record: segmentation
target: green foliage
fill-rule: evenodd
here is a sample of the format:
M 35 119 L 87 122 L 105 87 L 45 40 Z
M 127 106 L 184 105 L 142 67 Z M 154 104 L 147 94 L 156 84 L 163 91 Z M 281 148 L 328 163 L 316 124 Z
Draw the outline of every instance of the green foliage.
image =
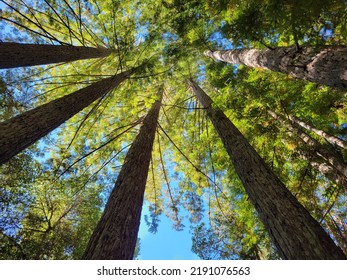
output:
M 75 91 L 110 75 L 139 66 L 135 74 L 118 88 L 76 115 L 37 144 L 0 167 L 0 259 L 76 259 L 80 258 L 116 179 L 128 148 L 136 135 L 142 118 L 155 99 L 158 85 L 164 84 L 165 91 L 145 194 L 150 214 L 146 219 L 150 232 L 156 233 L 161 215 L 169 216 L 176 230 L 183 229 L 184 214 L 188 218 L 193 234 L 193 250 L 201 259 L 277 259 L 278 255 L 245 192 L 216 133 L 201 107 L 187 88 L 185 78 L 195 78 L 209 94 L 215 103 L 235 124 L 278 176 L 310 212 L 341 244 L 346 237 L 340 238 L 346 223 L 346 195 L 344 190 L 312 167 L 301 155 L 313 153 L 297 136 L 268 114 L 269 109 L 283 115 L 295 116 L 317 128 L 346 140 L 346 93 L 291 78 L 280 74 L 220 63 L 202 57 L 203 50 L 217 47 L 269 47 L 299 45 L 320 45 L 347 44 L 346 2 L 341 0 L 327 1 L 258 0 L 228 1 L 178 1 L 174 0 L 156 1 L 77 1 L 73 0 L 55 1 L 3 1 L 9 4 L 1 13 L 2 40 L 16 42 L 77 45 L 109 48 L 114 52 L 104 59 L 76 61 L 71 63 L 2 71 L 0 79 L 0 120 L 4 120 Z M 330 145 L 312 132 L 307 132 L 327 149 L 336 150 L 346 158 L 346 151 Z
M 340 30 L 346 30 L 346 22 L 343 15 L 346 10 L 345 1 L 326 1 L 322 0 L 318 1 L 294 1 L 290 0 L 286 1 L 270 0 L 265 1 L 253 0 L 249 1 L 232 1 L 232 3 L 239 2 L 228 6 L 231 8 L 223 10 L 223 16 L 225 23 L 222 27 L 221 31 L 233 40 L 234 45 L 239 45 L 248 46 L 252 44 L 267 46 L 286 45 L 284 46 L 292 45 L 296 43 L 310 45 L 319 44 L 340 44 L 345 38 Z

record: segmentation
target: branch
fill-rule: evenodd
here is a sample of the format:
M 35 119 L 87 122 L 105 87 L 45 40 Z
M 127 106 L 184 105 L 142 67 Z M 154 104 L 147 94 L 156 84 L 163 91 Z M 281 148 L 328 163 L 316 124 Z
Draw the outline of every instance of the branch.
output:
M 84 155 L 80 158 L 74 162 L 65 169 L 58 177 L 59 178 L 68 171 L 76 164 L 90 155 L 106 146 L 130 130 L 142 121 L 141 119 L 131 124 L 129 128 L 113 137 L 106 142 L 95 149 Z
M 162 152 L 161 151 L 161 147 L 160 143 L 159 134 L 157 134 L 159 155 L 160 155 L 160 160 L 164 176 L 165 181 L 169 192 L 170 199 L 172 203 L 172 208 L 175 213 L 176 222 L 178 222 L 179 221 L 178 216 L 178 209 L 176 204 L 174 201 L 171 190 L 168 178 L 166 172 L 163 160 Z
M 104 162 L 100 168 L 89 177 L 85 183 L 84 184 L 82 189 L 81 187 L 81 190 L 84 189 L 84 188 L 91 179 L 96 175 L 106 166 L 116 157 L 124 150 L 128 148 L 128 147 L 132 145 L 130 144 L 127 145 L 121 149 L 113 156 Z
M 170 137 L 158 122 L 158 126 L 163 132 L 169 140 L 179 152 L 193 167 L 198 173 L 200 173 L 210 181 L 223 193 L 220 187 L 206 174 L 191 161 L 181 150 L 173 141 Z
M 4 233 L 1 229 L 0 231 L 0 235 L 4 236 L 5 237 L 13 244 L 19 249 L 22 256 L 22 259 L 26 259 L 27 257 L 25 253 L 24 254 L 24 250 L 20 243 L 18 243 L 16 239 L 13 237 Z

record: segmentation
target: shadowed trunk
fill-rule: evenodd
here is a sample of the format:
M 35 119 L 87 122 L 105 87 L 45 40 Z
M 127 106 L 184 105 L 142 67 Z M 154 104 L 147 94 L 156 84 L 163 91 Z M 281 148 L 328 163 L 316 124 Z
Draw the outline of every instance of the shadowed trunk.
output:
M 339 89 L 347 90 L 347 46 L 321 46 L 319 47 L 303 47 L 298 50 L 296 47 L 286 48 L 282 47 L 273 49 L 245 49 L 218 51 L 204 51 L 206 56 L 222 61 L 233 64 L 242 64 L 251 67 L 260 68 L 288 74 L 297 78 L 306 80 Z
M 0 165 L 6 162 L 12 157 L 19 153 L 56 128 L 98 99 L 102 97 L 115 88 L 122 82 L 128 78 L 133 71 L 130 70 L 102 80 L 94 83 L 91 85 L 70 94 L 57 99 L 21 114 L 1 123 L 0 124 Z
M 136 138 L 132 144 L 125 158 L 124 163 L 119 174 L 113 190 L 110 195 L 102 216 L 92 235 L 88 245 L 82 258 L 85 259 L 102 260 L 106 259 L 123 260 L 129 260 L 133 259 L 137 238 L 140 221 L 146 183 L 156 129 L 159 112 L 161 104 L 162 93 L 163 89 L 159 89 L 160 99 L 155 102 L 145 118 L 142 126 Z
M 287 189 L 284 185 L 272 171 L 239 131 L 224 114 L 222 111 L 214 106 L 212 101 L 200 87 L 191 80 L 189 80 L 189 85 L 201 103 L 219 135 L 237 173 L 240 178 L 251 201 L 255 207 L 268 232 L 278 249 L 280 256 L 284 259 L 346 259 L 340 248 L 336 246 L 333 241 L 320 225 Z
M 106 57 L 111 54 L 111 50 L 104 48 L 97 48 L 78 46 L 54 45 L 28 44 L 24 44 L 7 42 L 0 42 L 0 69 L 40 65 L 64 62 L 69 62 L 82 59 L 86 59 Z

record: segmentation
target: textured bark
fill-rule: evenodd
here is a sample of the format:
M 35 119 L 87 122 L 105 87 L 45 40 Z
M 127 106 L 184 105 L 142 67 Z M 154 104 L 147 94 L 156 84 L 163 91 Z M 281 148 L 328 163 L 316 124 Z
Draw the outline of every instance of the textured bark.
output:
M 123 260 L 129 260 L 133 259 L 137 238 L 140 221 L 146 182 L 155 134 L 157 125 L 157 121 L 161 104 L 161 96 L 160 99 L 153 104 L 144 121 L 139 133 L 130 148 L 127 154 L 113 190 L 110 195 L 102 216 L 97 226 L 94 231 L 82 259 L 104 260 L 108 259 Z M 162 88 L 159 92 L 162 97 Z
M 83 109 L 99 98 L 103 96 L 116 87 L 130 75 L 132 71 L 128 71 L 116 75 L 112 77 L 104 79 L 89 86 L 57 99 L 5 121 L 0 124 L 0 165 L 6 162 L 12 157 L 20 152 L 56 128 Z
M 247 49 L 216 51 L 205 51 L 205 55 L 212 58 L 229 63 L 236 64 L 242 64 L 251 67 L 261 68 L 291 75 L 297 78 L 314 82 L 318 84 L 326 85 L 338 89 L 347 90 L 347 46 L 322 46 L 320 47 L 302 47 L 301 49 L 293 48 L 275 48 L 274 50 L 266 49 Z
M 344 176 L 347 180 L 347 166 L 343 159 L 342 155 L 337 152 L 335 152 L 326 148 L 315 139 L 310 136 L 301 130 L 301 128 L 295 123 L 291 124 L 287 123 L 274 112 L 268 109 L 268 113 L 274 118 L 278 120 L 286 127 L 291 131 L 298 135 L 305 144 L 313 149 L 317 155 L 334 168 L 338 171 L 340 175 Z
M 5 42 L 0 42 L 0 69 L 40 65 L 64 62 L 69 62 L 82 59 L 87 59 L 105 57 L 111 54 L 111 50 L 104 48 L 97 48 L 78 46 L 55 45 L 25 44 Z
M 340 248 L 336 246 L 334 242 L 319 224 L 288 190 L 272 171 L 239 131 L 224 114 L 221 110 L 213 106 L 212 101 L 191 79 L 189 82 L 190 86 L 206 111 L 215 128 L 222 140 L 225 148 L 230 157 L 236 171 L 241 180 L 250 199 L 278 249 L 280 256 L 284 259 L 346 259 Z
M 346 149 L 347 147 L 346 141 L 345 141 L 327 133 L 325 131 L 321 130 L 315 128 L 303 121 L 293 116 L 288 116 L 289 120 L 290 120 L 294 123 L 310 131 L 323 138 L 332 144 Z

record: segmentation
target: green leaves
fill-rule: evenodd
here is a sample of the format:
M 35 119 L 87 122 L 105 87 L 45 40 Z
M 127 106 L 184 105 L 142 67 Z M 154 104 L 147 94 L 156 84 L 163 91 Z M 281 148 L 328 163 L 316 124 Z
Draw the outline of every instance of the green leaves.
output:
M 165 84 L 165 95 L 159 119 L 158 137 L 155 142 L 145 196 L 150 210 L 148 220 L 150 232 L 156 232 L 161 213 L 169 216 L 178 230 L 185 214 L 194 228 L 193 249 L 202 259 L 252 258 L 278 258 L 251 205 L 217 135 L 184 81 L 188 78 L 195 78 L 204 86 L 215 102 L 236 125 L 279 177 L 307 208 L 326 225 L 334 219 L 338 228 L 326 228 L 336 236 L 346 217 L 344 209 L 345 195 L 340 188 L 316 171 L 299 155 L 313 152 L 266 112 L 268 108 L 285 115 L 294 115 L 320 129 L 342 138 L 346 137 L 345 93 L 301 81 L 276 73 L 223 64 L 203 57 L 203 51 L 216 46 L 241 47 L 271 47 L 276 46 L 346 44 L 346 1 L 281 1 L 273 0 L 213 1 L 113 1 L 70 1 L 4 1 L 9 5 L 1 12 L 3 41 L 100 46 L 112 49 L 113 53 L 105 59 L 77 61 L 68 64 L 3 71 L 0 80 L 0 116 L 3 120 L 72 92 L 100 79 L 143 64 L 127 82 L 75 116 L 37 145 L 0 168 L 1 195 L 0 208 L 3 218 L 0 222 L 1 258 L 22 258 L 75 259 L 80 257 L 116 178 L 124 157 L 138 130 L 141 119 L 154 102 L 158 85 Z M 324 140 L 309 134 L 328 146 Z

